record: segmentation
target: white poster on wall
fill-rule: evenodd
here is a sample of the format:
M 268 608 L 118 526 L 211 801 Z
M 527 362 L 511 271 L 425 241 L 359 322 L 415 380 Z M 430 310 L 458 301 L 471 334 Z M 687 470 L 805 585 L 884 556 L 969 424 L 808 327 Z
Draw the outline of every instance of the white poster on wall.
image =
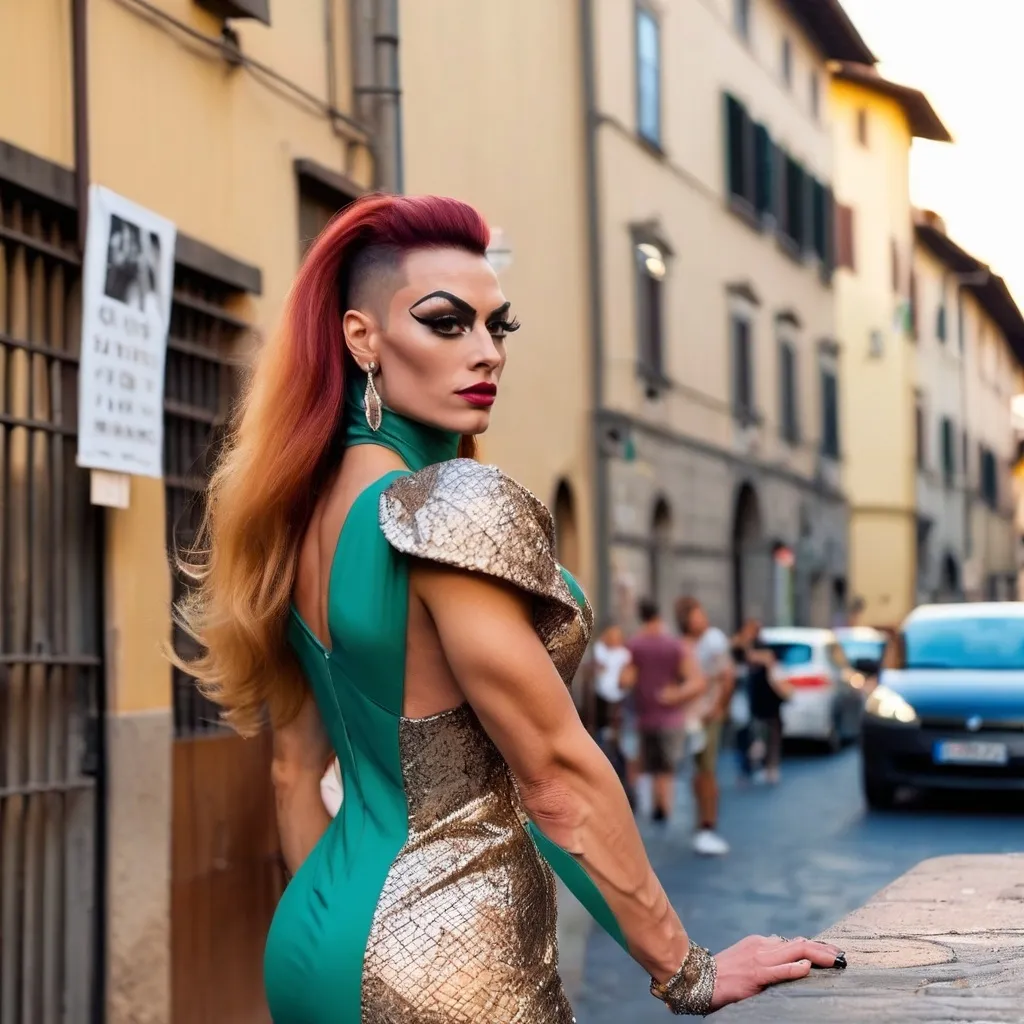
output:
M 90 190 L 88 232 L 83 273 L 82 343 L 79 381 L 78 466 L 118 473 L 161 478 L 163 470 L 163 408 L 166 349 L 171 309 L 176 228 L 173 223 L 96 184 Z

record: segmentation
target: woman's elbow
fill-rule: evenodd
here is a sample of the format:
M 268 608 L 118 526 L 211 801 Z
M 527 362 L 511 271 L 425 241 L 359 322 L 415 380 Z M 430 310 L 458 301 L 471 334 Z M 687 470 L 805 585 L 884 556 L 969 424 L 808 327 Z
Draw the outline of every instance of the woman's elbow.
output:
M 591 803 L 585 795 L 586 788 L 580 779 L 563 770 L 519 786 L 524 807 L 529 817 L 547 837 L 570 853 L 580 855 L 583 851 L 582 836 L 591 811 Z

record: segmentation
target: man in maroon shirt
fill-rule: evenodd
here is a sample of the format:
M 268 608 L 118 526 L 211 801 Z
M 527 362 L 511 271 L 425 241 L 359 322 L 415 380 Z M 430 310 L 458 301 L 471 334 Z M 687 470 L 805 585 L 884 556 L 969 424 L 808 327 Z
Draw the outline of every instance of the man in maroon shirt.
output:
M 685 746 L 685 706 L 705 691 L 706 684 L 690 646 L 668 634 L 656 604 L 648 599 L 640 604 L 641 628 L 628 644 L 632 656 L 633 700 L 641 742 L 641 771 L 653 775 L 654 821 L 666 821 L 672 812 L 674 793 L 674 772 Z

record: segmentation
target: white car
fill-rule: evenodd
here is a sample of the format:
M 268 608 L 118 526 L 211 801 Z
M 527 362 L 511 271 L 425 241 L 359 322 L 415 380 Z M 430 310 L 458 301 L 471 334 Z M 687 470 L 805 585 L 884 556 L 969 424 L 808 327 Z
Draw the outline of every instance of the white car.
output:
M 783 737 L 821 741 L 833 752 L 859 736 L 863 705 L 863 677 L 852 669 L 835 633 L 829 629 L 793 627 L 764 628 L 759 635 L 761 643 L 772 650 L 777 660 L 779 673 L 794 689 L 793 695 L 781 707 Z

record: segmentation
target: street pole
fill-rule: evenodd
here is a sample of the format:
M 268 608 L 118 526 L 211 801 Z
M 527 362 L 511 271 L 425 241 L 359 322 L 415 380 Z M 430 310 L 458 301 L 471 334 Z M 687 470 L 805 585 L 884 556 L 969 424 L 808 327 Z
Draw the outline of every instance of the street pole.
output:
M 583 85 L 586 213 L 588 237 L 588 280 L 590 297 L 591 377 L 591 454 L 593 478 L 592 502 L 593 506 L 595 575 L 596 579 L 595 604 L 599 622 L 611 614 L 611 602 L 608 465 L 603 442 L 604 374 L 604 322 L 603 318 L 600 207 L 597 160 L 597 134 L 601 123 L 597 103 L 593 0 L 580 0 L 580 44 Z

